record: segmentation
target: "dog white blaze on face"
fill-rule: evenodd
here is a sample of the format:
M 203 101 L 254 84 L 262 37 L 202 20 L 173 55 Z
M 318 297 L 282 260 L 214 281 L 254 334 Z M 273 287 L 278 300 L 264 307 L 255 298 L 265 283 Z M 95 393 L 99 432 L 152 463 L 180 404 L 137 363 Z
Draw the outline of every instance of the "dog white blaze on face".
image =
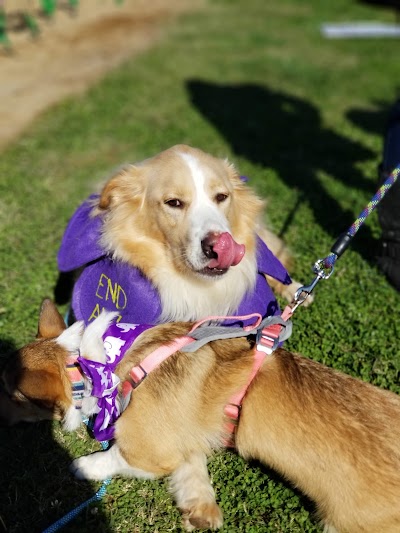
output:
M 149 191 L 152 205 L 156 205 L 158 200 L 161 208 L 157 215 L 158 226 L 162 233 L 174 263 L 178 271 L 185 268 L 193 274 L 209 278 L 226 274 L 230 267 L 238 264 L 244 256 L 245 246 L 236 242 L 233 236 L 229 217 L 232 213 L 232 198 L 234 189 L 230 176 L 230 166 L 224 162 L 206 155 L 199 151 L 186 151 L 178 146 L 168 161 L 168 173 L 157 172 L 152 184 L 153 190 Z
M 224 212 L 226 209 L 229 202 L 229 193 L 228 186 L 223 183 L 219 184 L 220 191 L 217 195 L 225 196 L 225 209 L 224 208 L 223 202 L 217 203 L 216 199 L 211 197 L 213 192 L 210 182 L 207 183 L 207 176 L 198 161 L 192 156 L 188 154 L 182 154 L 184 161 L 188 164 L 194 185 L 194 196 L 192 205 L 190 209 L 189 220 L 192 245 L 195 251 L 194 258 L 194 262 L 196 259 L 196 255 L 201 256 L 203 251 L 199 247 L 199 243 L 211 232 L 219 233 L 230 232 L 230 228 Z
M 228 209 L 230 198 L 229 184 L 214 178 L 214 185 L 212 182 L 209 169 L 200 164 L 198 160 L 193 155 L 181 153 L 181 156 L 185 163 L 189 167 L 191 180 L 193 181 L 193 197 L 192 204 L 188 210 L 188 229 L 189 231 L 186 257 L 194 270 L 199 271 L 208 265 L 210 258 L 205 255 L 202 243 L 212 234 L 219 235 L 226 232 L 230 233 L 230 228 L 225 214 Z

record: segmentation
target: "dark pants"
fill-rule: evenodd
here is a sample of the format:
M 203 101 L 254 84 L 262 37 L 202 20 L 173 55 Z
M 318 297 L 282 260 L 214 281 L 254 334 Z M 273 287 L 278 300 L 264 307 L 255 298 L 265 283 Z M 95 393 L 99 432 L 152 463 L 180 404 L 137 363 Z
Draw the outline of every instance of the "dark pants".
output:
M 400 175 L 397 180 L 385 197 L 379 204 L 377 208 L 379 221 L 382 231 L 379 253 L 378 252 L 377 262 L 380 269 L 386 276 L 389 281 L 396 289 L 400 290 Z M 380 185 L 384 182 L 392 170 L 396 167 L 400 165 L 400 99 L 394 105 L 390 113 L 385 137 L 383 159 L 380 169 Z

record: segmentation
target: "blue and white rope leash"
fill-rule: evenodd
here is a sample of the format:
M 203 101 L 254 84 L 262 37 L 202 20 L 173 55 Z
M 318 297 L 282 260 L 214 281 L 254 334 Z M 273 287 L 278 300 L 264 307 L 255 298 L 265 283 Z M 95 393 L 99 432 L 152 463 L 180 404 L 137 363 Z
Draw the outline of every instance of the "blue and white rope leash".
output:
M 107 478 L 109 479 L 104 480 L 100 488 L 92 497 L 85 501 L 69 512 L 60 519 L 44 530 L 42 533 L 54 533 L 63 527 L 71 521 L 76 517 L 87 507 L 91 504 L 102 499 L 105 495 L 107 490 L 107 486 L 111 483 L 112 478 Z M 101 441 L 101 445 L 104 451 L 109 447 L 109 441 Z M 89 426 L 89 420 L 84 418 L 83 422 Z
M 336 261 L 348 247 L 352 239 L 358 231 L 365 221 L 367 217 L 377 206 L 390 189 L 396 182 L 400 173 L 400 163 L 393 170 L 383 184 L 379 188 L 375 194 L 347 231 L 338 238 L 332 247 L 328 256 L 323 259 L 318 259 L 312 268 L 316 276 L 309 286 L 300 287 L 297 291 L 294 297 L 292 310 L 294 310 L 306 300 L 320 279 L 328 279 L 333 272 Z

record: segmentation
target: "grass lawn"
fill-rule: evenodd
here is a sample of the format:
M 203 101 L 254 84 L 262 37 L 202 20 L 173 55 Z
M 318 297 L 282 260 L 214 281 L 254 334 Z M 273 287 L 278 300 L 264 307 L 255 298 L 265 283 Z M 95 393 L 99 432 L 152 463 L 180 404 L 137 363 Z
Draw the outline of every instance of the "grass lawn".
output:
M 326 256 L 337 236 L 350 225 L 373 194 L 377 185 L 377 165 L 381 157 L 384 125 L 388 109 L 398 93 L 400 41 L 387 39 L 351 40 L 327 40 L 320 35 L 320 25 L 325 22 L 372 20 L 394 22 L 392 13 L 348 0 L 208 0 L 203 10 L 180 19 L 166 38 L 150 51 L 119 68 L 82 97 L 71 99 L 44 114 L 21 139 L 0 155 L 0 346 L 2 356 L 31 338 L 36 332 L 38 309 L 43 296 L 52 296 L 57 277 L 56 254 L 64 228 L 75 208 L 119 163 L 138 161 L 176 143 L 186 143 L 233 160 L 260 194 L 268 198 L 267 220 L 292 248 L 297 259 L 293 277 L 307 284 L 313 277 L 311 266 L 317 258 Z M 379 232 L 377 216 L 373 213 L 338 263 L 334 276 L 318 285 L 313 307 L 296 311 L 293 334 L 286 347 L 380 386 L 399 392 L 400 357 L 398 352 L 400 299 L 376 268 L 374 258 Z M 93 450 L 98 446 L 82 430 L 73 436 L 62 432 L 58 424 L 43 424 L 0 430 L 0 531 L 38 533 L 93 494 L 100 485 L 74 481 L 68 471 L 70 459 Z M 320 532 L 311 504 L 276 475 L 256 464 L 247 464 L 230 452 L 224 452 L 210 460 L 210 473 L 225 516 L 224 532 Z M 78 532 L 155 532 L 182 531 L 180 517 L 163 481 L 114 480 L 103 500 L 82 513 L 63 531 Z

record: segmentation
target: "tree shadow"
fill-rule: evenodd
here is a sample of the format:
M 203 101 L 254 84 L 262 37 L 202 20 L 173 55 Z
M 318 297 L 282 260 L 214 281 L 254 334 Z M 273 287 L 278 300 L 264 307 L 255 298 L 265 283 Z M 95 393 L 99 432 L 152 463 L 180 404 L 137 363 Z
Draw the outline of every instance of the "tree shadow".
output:
M 242 156 L 255 164 L 274 169 L 283 181 L 290 187 L 299 191 L 301 198 L 308 202 L 316 220 L 320 225 L 334 240 L 354 222 L 354 213 L 341 207 L 337 200 L 327 191 L 317 174 L 322 171 L 351 188 L 375 193 L 375 189 L 358 168 L 359 163 L 368 160 L 376 154 L 361 144 L 329 129 L 323 124 L 319 110 L 313 105 L 300 98 L 256 84 L 219 84 L 196 79 L 187 81 L 187 88 L 192 102 L 207 119 L 218 129 L 230 144 L 235 154 Z M 363 230 L 363 238 L 354 243 L 354 247 L 365 259 L 372 261 L 375 255 L 371 244 L 374 240 L 367 226 Z M 265 192 L 269 194 L 266 185 Z
M 38 533 L 43 531 L 93 495 L 96 491 L 99 483 L 93 485 L 88 482 L 76 480 L 68 470 L 72 459 L 68 453 L 55 439 L 53 435 L 54 425 L 50 420 L 36 423 L 20 423 L 10 427 L 0 426 L 0 468 L 2 483 L 0 489 L 0 532 L 15 533 Z M 93 505 L 84 510 L 67 525 L 63 529 L 64 533 L 94 531 L 104 533 L 112 532 L 100 508 L 93 514 Z M 16 356 L 16 347 L 10 339 L 0 338 L 0 370 L 7 358 Z M 4 404 L 7 405 L 4 391 L 0 391 L 0 406 L 4 412 Z

